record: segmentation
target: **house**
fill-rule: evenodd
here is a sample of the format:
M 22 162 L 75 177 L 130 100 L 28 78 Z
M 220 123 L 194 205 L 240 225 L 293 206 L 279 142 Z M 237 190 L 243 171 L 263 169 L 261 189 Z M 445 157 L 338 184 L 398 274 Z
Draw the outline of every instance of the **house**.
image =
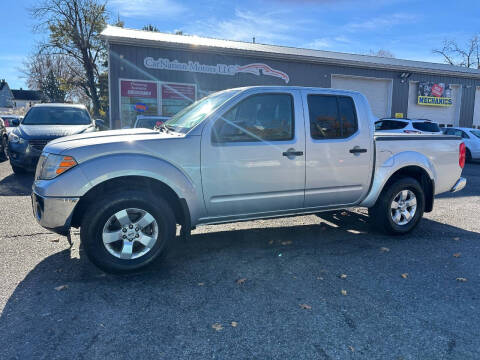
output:
M 27 110 L 35 104 L 42 102 L 42 96 L 40 91 L 34 90 L 24 90 L 21 88 L 18 90 L 12 90 L 3 78 L 0 82 L 0 108 L 13 109 L 22 109 Z
M 0 108 L 12 108 L 13 106 L 13 95 L 9 87 L 7 82 L 3 79 L 1 80 L 0 81 Z
M 21 88 L 18 90 L 11 90 L 13 97 L 13 106 L 16 108 L 20 108 L 24 107 L 28 109 L 35 104 L 42 102 L 42 96 L 40 91 L 34 90 L 24 90 Z

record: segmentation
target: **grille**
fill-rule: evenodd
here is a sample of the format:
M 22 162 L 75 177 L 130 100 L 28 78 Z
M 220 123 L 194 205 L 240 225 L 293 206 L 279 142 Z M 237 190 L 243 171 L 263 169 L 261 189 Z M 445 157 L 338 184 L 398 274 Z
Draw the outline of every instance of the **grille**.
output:
M 50 140 L 39 139 L 35 139 L 33 140 L 29 140 L 29 145 L 33 148 L 38 149 L 36 150 L 42 151 L 43 149 Z

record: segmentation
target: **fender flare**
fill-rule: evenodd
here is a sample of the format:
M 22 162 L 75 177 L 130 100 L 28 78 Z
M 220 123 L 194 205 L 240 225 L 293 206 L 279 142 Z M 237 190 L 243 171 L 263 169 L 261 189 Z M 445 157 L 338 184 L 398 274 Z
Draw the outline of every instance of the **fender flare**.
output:
M 376 202 L 387 183 L 395 173 L 404 168 L 411 167 L 417 167 L 426 172 L 433 184 L 434 184 L 437 177 L 435 168 L 430 160 L 424 155 L 414 151 L 405 151 L 396 154 L 389 158 L 381 165 L 375 169 L 374 177 L 370 191 L 365 199 L 360 204 L 360 206 L 367 207 L 372 207 Z

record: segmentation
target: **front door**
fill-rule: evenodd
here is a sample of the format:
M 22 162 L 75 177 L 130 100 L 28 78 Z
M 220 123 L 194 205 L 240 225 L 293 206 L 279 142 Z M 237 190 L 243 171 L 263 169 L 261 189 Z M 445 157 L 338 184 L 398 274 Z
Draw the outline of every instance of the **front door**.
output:
M 266 93 L 254 90 L 242 95 L 227 111 L 220 116 L 214 117 L 204 128 L 202 138 L 201 168 L 204 198 L 209 218 L 224 217 L 247 217 L 254 214 L 274 212 L 302 208 L 304 203 L 305 167 L 305 150 L 304 127 L 301 93 L 297 91 L 273 91 Z
M 306 172 L 305 207 L 310 208 L 352 205 L 358 203 L 368 192 L 372 172 L 373 156 L 373 132 L 370 126 L 370 113 L 366 110 L 369 104 L 362 96 L 352 93 L 340 96 L 334 93 L 318 92 L 303 90 L 303 101 L 306 111 Z M 356 102 L 359 102 L 361 106 L 357 106 Z

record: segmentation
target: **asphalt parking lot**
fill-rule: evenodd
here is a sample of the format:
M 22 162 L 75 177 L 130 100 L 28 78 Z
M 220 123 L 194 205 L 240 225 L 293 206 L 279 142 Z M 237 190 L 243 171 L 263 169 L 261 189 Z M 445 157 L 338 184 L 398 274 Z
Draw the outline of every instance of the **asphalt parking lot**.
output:
M 83 257 L 77 230 L 73 231 L 74 244 L 71 248 L 65 238 L 48 232 L 36 224 L 32 216 L 29 195 L 32 176 L 14 176 L 7 162 L 0 165 L 0 358 L 5 359 L 56 358 L 177 359 L 479 359 L 480 353 L 480 164 L 468 164 L 464 172 L 469 184 L 461 193 L 443 195 L 437 199 L 434 212 L 427 214 L 417 230 L 403 238 L 383 236 L 371 229 L 363 211 L 345 211 L 318 217 L 306 216 L 205 227 L 195 230 L 189 242 L 180 242 L 167 258 L 139 274 L 121 277 L 103 274 Z

